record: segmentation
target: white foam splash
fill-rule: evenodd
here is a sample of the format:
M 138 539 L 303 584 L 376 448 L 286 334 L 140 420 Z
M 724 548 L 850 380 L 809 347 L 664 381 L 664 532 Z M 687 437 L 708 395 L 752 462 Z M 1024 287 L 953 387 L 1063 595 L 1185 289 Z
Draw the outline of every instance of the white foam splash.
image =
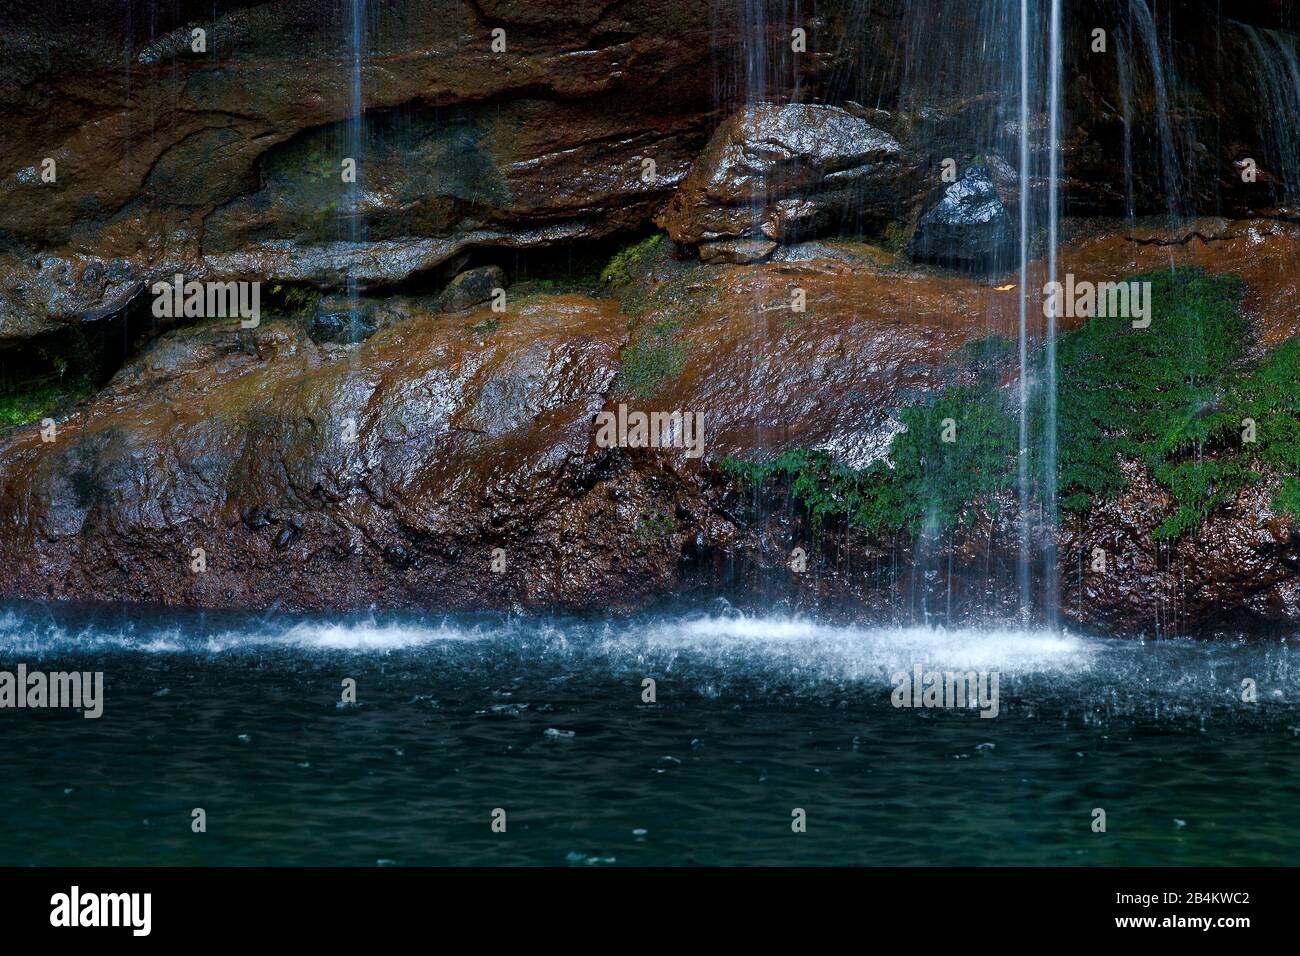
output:
M 207 639 L 205 649 L 211 653 L 250 648 L 288 646 L 303 650 L 375 652 L 407 649 L 444 641 L 482 640 L 487 636 L 482 629 L 475 627 L 460 627 L 444 622 L 435 626 L 419 623 L 379 623 L 372 619 L 347 622 L 302 621 L 278 630 L 269 627 L 250 631 L 226 631 Z
M 0 615 L 0 652 L 8 656 L 35 656 L 71 652 L 132 651 L 143 653 L 205 652 L 215 654 L 282 648 L 310 651 L 385 652 L 449 641 L 485 640 L 493 633 L 479 626 L 461 626 L 445 620 L 436 624 L 414 621 L 377 622 L 374 618 L 357 620 L 250 623 L 204 635 L 198 625 L 191 630 L 175 623 L 159 626 L 127 624 L 115 627 L 100 624 L 71 627 L 56 623 L 54 619 L 37 619 L 9 610 Z
M 699 651 L 716 657 L 781 659 L 793 666 L 837 673 L 844 677 L 864 677 L 885 672 L 910 671 L 917 663 L 928 669 L 995 670 L 1009 675 L 1031 673 L 1073 673 L 1089 668 L 1104 643 L 1065 632 L 1028 631 L 1006 628 L 873 627 L 831 626 L 800 618 L 718 616 L 657 623 L 645 632 L 644 642 L 654 648 Z

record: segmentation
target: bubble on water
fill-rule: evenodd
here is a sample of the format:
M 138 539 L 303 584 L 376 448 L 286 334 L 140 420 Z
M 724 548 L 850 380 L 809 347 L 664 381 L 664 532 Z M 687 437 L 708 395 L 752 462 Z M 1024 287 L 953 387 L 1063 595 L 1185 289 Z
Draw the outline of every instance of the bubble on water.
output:
M 580 853 L 576 851 L 572 851 L 567 853 L 565 858 L 567 863 L 571 865 L 593 865 L 612 864 L 616 862 L 616 858 L 612 856 L 602 857 Z

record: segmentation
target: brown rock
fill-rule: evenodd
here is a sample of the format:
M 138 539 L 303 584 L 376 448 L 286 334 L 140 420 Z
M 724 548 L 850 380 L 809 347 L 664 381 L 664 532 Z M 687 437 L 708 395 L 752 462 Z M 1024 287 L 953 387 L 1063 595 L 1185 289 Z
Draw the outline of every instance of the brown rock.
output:
M 510 607 L 634 610 L 670 596 L 725 591 L 734 603 L 771 610 L 777 600 L 832 617 L 913 618 L 922 612 L 1005 619 L 1016 607 L 1014 501 L 1001 501 L 949 538 L 882 538 L 834 527 L 816 535 L 784 494 L 739 495 L 716 466 L 720 457 L 767 458 L 789 449 L 818 448 L 857 468 L 885 455 L 902 407 L 979 373 L 960 349 L 994 330 L 1013 338 L 1019 317 L 1016 290 L 918 271 L 870 246 L 829 242 L 807 247 L 804 261 L 725 266 L 658 260 L 641 298 L 637 329 L 668 329 L 683 359 L 647 399 L 627 395 L 621 380 L 629 321 L 615 300 L 556 295 L 511 301 L 509 311 L 445 315 L 406 301 L 361 345 L 318 345 L 282 322 L 267 321 L 251 342 L 219 324 L 185 327 L 165 334 L 44 444 L 35 425 L 0 432 L 0 589 L 5 595 L 307 609 L 367 605 L 463 609 Z M 1129 490 L 1083 522 L 1066 517 L 1057 538 L 1065 617 L 1116 634 L 1187 632 L 1300 620 L 1295 528 L 1270 511 L 1267 481 L 1206 521 L 1198 537 L 1171 547 L 1151 540 L 1167 502 L 1150 478 L 1134 470 Z M 1110 279 L 1184 262 L 1241 274 L 1250 286 L 1247 307 L 1262 342 L 1294 334 L 1295 224 L 1203 222 L 1204 240 L 1151 229 L 1134 237 L 1080 234 L 1062 249 L 1061 265 L 1083 279 Z M 687 460 L 683 449 L 598 449 L 594 416 L 620 403 L 641 410 L 704 413 L 706 461 Z M 1098 542 L 1113 556 L 1113 572 L 1102 579 L 1079 573 L 1080 559 Z M 810 551 L 812 573 L 792 576 L 784 564 L 796 544 Z M 207 551 L 208 573 L 189 573 L 192 548 Z M 505 575 L 489 570 L 497 546 L 508 554 Z M 791 309 L 795 289 L 804 291 L 805 312 Z
M 237 6 L 212 21 L 209 9 L 158 9 L 146 28 L 119 5 L 75 5 L 52 12 L 46 4 L 14 0 L 0 32 L 0 65 L 7 94 L 1 107 L 0 168 L 19 173 L 0 180 L 0 341 L 25 338 L 117 305 L 136 288 L 174 275 L 288 282 L 389 284 L 452 260 L 461 250 L 486 245 L 527 248 L 643 227 L 671 194 L 709 133 L 712 92 L 709 79 L 715 29 L 728 36 L 726 18 L 714 21 L 707 4 L 673 4 L 664 9 L 591 2 L 557 6 L 537 0 L 476 4 L 455 0 L 371 4 L 361 76 L 367 132 L 359 163 L 360 209 L 339 173 L 352 112 L 352 39 L 335 2 L 292 0 Z M 505 54 L 490 51 L 490 30 L 503 25 L 510 39 Z M 58 181 L 44 184 L 37 173 L 44 157 L 57 160 Z M 190 51 L 190 26 L 207 29 L 207 53 Z M 642 180 L 642 159 L 654 157 L 658 177 Z M 353 219 L 360 215 L 360 243 L 354 242 Z

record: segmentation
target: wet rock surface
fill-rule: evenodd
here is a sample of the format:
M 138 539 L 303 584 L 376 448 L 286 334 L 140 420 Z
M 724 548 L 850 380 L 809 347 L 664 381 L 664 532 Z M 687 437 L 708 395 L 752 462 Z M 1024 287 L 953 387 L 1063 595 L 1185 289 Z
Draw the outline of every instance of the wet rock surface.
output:
M 987 167 L 972 166 L 944 192 L 939 202 L 922 216 L 908 244 L 908 254 L 914 261 L 934 264 L 966 272 L 995 275 L 1008 273 L 1017 263 L 1017 230 L 1002 201 Z
M 452 280 L 439 298 L 438 303 L 440 310 L 448 312 L 461 311 L 490 300 L 497 290 L 504 290 L 506 283 L 504 271 L 498 266 L 484 266 L 461 273 Z
M 725 456 L 759 461 L 793 449 L 821 449 L 857 469 L 885 455 L 902 407 L 986 373 L 966 347 L 994 332 L 1015 335 L 1017 294 L 966 278 L 932 275 L 872 246 L 830 240 L 804 249 L 802 261 L 713 266 L 661 257 L 647 267 L 633 325 L 619 300 L 581 295 L 524 295 L 506 309 L 441 313 L 434 298 L 384 300 L 374 335 L 356 345 L 313 342 L 300 324 L 272 317 L 250 336 L 216 322 L 179 328 L 161 337 L 94 399 L 60 422 L 56 442 L 42 443 L 37 425 L 0 433 L 0 547 L 6 595 L 308 609 L 367 605 L 463 609 L 514 607 L 625 611 L 718 595 L 831 617 L 1004 616 L 1016 607 L 1014 501 L 1002 502 L 952 537 L 933 541 L 814 529 L 786 495 L 740 491 L 718 465 Z M 1139 470 L 1126 493 L 1082 520 L 1064 520 L 1058 538 L 1063 615 L 1081 626 L 1117 634 L 1204 633 L 1231 621 L 1243 627 L 1298 620 L 1295 527 L 1271 510 L 1268 480 L 1207 520 L 1197 538 L 1169 546 L 1151 537 L 1168 502 Z M 1188 240 L 1153 227 L 1127 236 L 1080 234 L 1061 250 L 1064 266 L 1096 279 L 1167 267 L 1170 257 L 1245 276 L 1253 333 L 1263 342 L 1295 334 L 1296 225 L 1206 221 L 1197 227 L 1214 241 Z M 622 404 L 645 411 L 703 411 L 707 455 L 694 461 L 680 448 L 603 448 L 596 445 L 596 414 Z M 629 390 L 627 347 L 639 328 L 664 328 L 682 361 L 644 396 Z M 1115 557 L 1105 578 L 1079 570 L 1098 541 Z M 787 565 L 795 546 L 809 553 L 809 573 L 795 574 Z M 204 548 L 208 571 L 190 571 L 194 548 Z M 805 290 L 806 311 L 791 310 L 793 288 Z M 491 571 L 496 548 L 506 555 L 506 571 Z
M 219 277 L 252 281 L 387 285 L 436 269 L 467 248 L 535 248 L 644 226 L 669 197 L 711 131 L 710 57 L 727 42 L 728 18 L 712 19 L 708 4 L 673 4 L 663 9 L 583 3 L 560 8 L 535 0 L 486 5 L 455 0 L 371 5 L 360 65 L 364 112 L 356 187 L 344 183 L 340 167 L 349 143 L 355 50 L 336 3 L 295 0 L 236 6 L 213 18 L 212 9 L 190 4 L 157 11 L 146 32 L 122 5 L 92 4 L 50 12 L 48 5 L 21 0 L 6 7 L 0 38 L 0 74 L 9 93 L 0 108 L 7 134 L 0 142 L 0 199 L 0 341 L 24 339 L 117 307 L 155 279 Z M 500 26 L 513 38 L 503 53 L 491 51 L 491 29 Z M 189 47 L 192 26 L 206 29 L 206 53 Z M 44 158 L 56 161 L 57 178 L 45 183 L 40 175 Z M 642 159 L 655 158 L 656 177 L 643 178 Z
M 0 308 L 0 347 L 135 307 L 153 282 L 174 277 L 384 287 L 455 272 L 460 258 L 482 248 L 527 251 L 643 230 L 657 215 L 674 239 L 687 243 L 760 238 L 785 244 L 835 227 L 869 233 L 885 224 L 911 226 L 942 162 L 984 155 L 1003 193 L 1019 130 L 1003 113 L 1002 67 L 985 48 L 971 61 L 951 59 L 963 38 L 984 36 L 979 3 L 956 10 L 932 0 L 868 5 L 829 0 L 810 21 L 812 48 L 793 67 L 783 5 L 770 3 L 766 54 L 751 77 L 773 101 L 741 108 L 738 86 L 715 83 L 717 69 L 744 71 L 754 41 L 739 42 L 739 4 L 605 4 L 402 2 L 370 6 L 359 62 L 346 16 L 325 0 L 287 0 L 213 8 L 183 1 L 135 18 L 124 5 L 101 2 L 60 6 L 17 0 L 2 11 L 0 75 L 9 94 L 0 109 L 7 134 L 0 144 Z M 1282 4 L 1254 4 L 1227 17 L 1211 4 L 1192 0 L 1172 11 L 1155 46 L 1167 79 L 1185 84 L 1171 131 L 1160 126 L 1148 38 L 1121 6 L 1081 0 L 1067 5 L 1070 19 L 1096 23 L 1126 50 L 1127 85 L 1121 84 L 1115 54 L 1093 55 L 1083 32 L 1066 39 L 1068 130 L 1061 154 L 1067 211 L 1088 214 L 1221 212 L 1252 216 L 1294 200 L 1299 167 L 1274 127 L 1290 103 L 1266 82 L 1277 27 L 1297 27 Z M 1031 198 L 1042 205 L 1046 151 L 1042 116 L 1031 121 Z M 355 186 L 343 182 L 340 164 L 351 141 L 364 143 Z M 715 259 L 754 262 L 754 251 L 722 246 Z M 513 38 L 502 53 L 491 51 L 491 30 L 499 25 Z M 1242 181 L 1244 160 L 1258 163 L 1259 182 Z M 206 30 L 207 50 L 192 50 L 190 30 Z M 358 61 L 362 103 L 351 101 Z M 46 160 L 57 165 L 56 179 L 44 180 Z M 1225 61 L 1249 65 L 1224 74 Z
M 811 20 L 807 55 L 789 59 L 788 5 L 768 4 L 768 29 L 738 42 L 739 5 L 459 0 L 371 5 L 359 58 L 338 4 L 312 0 L 158 6 L 146 23 L 120 5 L 13 2 L 0 13 L 0 119 L 0 345 L 4 371 L 46 351 L 64 360 L 70 330 L 109 326 L 129 361 L 91 401 L 59 415 L 54 443 L 32 425 L 0 430 L 0 594 L 222 606 L 642 609 L 658 601 L 719 595 L 829 615 L 921 618 L 1014 612 L 1015 501 L 991 501 L 955 536 L 889 539 L 812 528 L 785 491 L 741 492 L 719 462 L 815 448 L 856 469 L 884 457 L 906 407 L 990 373 L 967 346 L 1018 332 L 1018 275 L 996 287 L 982 278 L 1015 265 L 1018 125 L 1005 111 L 1004 68 L 984 50 L 949 61 L 964 31 L 989 30 L 980 5 L 823 3 Z M 1300 335 L 1296 162 L 1273 122 L 1290 100 L 1259 51 L 1286 51 L 1274 27 L 1295 27 L 1280 3 L 1247 4 L 1227 20 L 1199 0 L 1178 6 L 1149 36 L 1120 4 L 1066 3 L 1072 22 L 1097 22 L 1129 55 L 1097 57 L 1069 36 L 1061 189 L 1069 213 L 1163 216 L 1162 221 L 1064 223 L 1059 271 L 1108 282 L 1181 263 L 1243 278 L 1253 355 Z M 1114 633 L 1194 632 L 1300 620 L 1295 526 L 1272 510 L 1272 473 L 1207 520 L 1196 538 L 1169 545 L 1152 538 L 1167 499 L 1136 464 L 1126 493 L 1058 530 L 1063 614 Z M 680 248 L 633 258 L 579 294 L 511 293 L 505 313 L 484 306 L 493 294 L 535 257 L 641 237 L 656 220 Z M 262 327 L 149 320 L 151 284 L 176 277 L 261 282 L 278 291 Z M 707 454 L 597 446 L 593 418 L 627 403 L 647 411 L 703 413 Z M 1046 119 L 1030 116 L 1027 189 L 1035 211 L 1045 204 Z M 1169 129 L 1161 128 L 1157 76 L 1183 78 Z M 1117 556 L 1104 579 L 1084 570 L 1098 539 Z M 949 158 L 967 171 L 937 196 L 935 177 Z M 796 545 L 813 556 L 809 574 L 791 573 L 786 560 Z M 344 158 L 359 160 L 355 186 L 339 176 Z M 207 51 L 190 49 L 193 25 L 207 29 Z M 1038 257 L 1028 267 L 1031 290 L 1046 280 Z M 1239 175 L 1246 157 L 1259 162 L 1257 184 Z M 490 49 L 492 27 L 507 29 L 506 50 Z M 1187 220 L 1196 210 L 1254 217 Z M 209 570 L 190 571 L 198 547 Z
M 396 606 L 583 605 L 606 587 L 613 603 L 629 604 L 670 583 L 676 562 L 657 540 L 636 538 L 637 515 L 663 505 L 640 475 L 614 459 L 589 457 L 592 420 L 613 377 L 623 333 L 614 302 L 555 297 L 521 304 L 492 329 L 427 314 L 382 331 L 357 347 L 318 346 L 284 323 L 270 322 L 250 345 L 213 326 L 191 327 L 166 336 L 118 376 L 93 405 L 64 422 L 53 445 L 31 430 L 6 435 L 1 510 L 15 526 L 2 542 L 8 593 L 224 606 L 345 607 L 379 601 Z M 507 548 L 508 572 L 493 575 L 490 558 L 495 547 Z M 195 548 L 206 552 L 206 572 L 190 571 Z
M 872 126 L 864 118 L 833 106 L 810 104 L 760 104 L 742 110 L 720 126 L 658 221 L 676 243 L 691 244 L 762 237 L 772 242 L 791 242 L 816 236 L 844 222 L 884 222 L 899 212 L 899 199 L 908 192 L 899 185 L 916 174 L 907 164 L 903 148 L 890 134 Z

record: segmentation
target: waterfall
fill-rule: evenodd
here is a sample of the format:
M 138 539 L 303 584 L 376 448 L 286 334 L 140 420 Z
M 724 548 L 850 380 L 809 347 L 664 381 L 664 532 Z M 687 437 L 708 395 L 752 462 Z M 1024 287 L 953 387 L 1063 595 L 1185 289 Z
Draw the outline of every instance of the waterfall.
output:
M 1127 29 L 1138 32 L 1136 40 L 1145 51 L 1152 79 L 1166 206 L 1171 226 L 1175 226 L 1183 216 L 1181 163 L 1177 140 L 1175 136 L 1171 107 L 1170 88 L 1176 85 L 1176 78 L 1172 72 L 1172 65 L 1167 66 L 1155 20 L 1146 0 L 1129 0 Z
M 1058 620 L 1058 593 L 1055 533 L 1056 526 L 1057 454 L 1056 309 L 1055 305 L 1048 311 L 1045 338 L 1045 425 L 1042 499 L 1044 511 L 1044 604 L 1049 628 L 1055 631 Z M 1058 276 L 1059 216 L 1062 58 L 1061 47 L 1061 0 L 1052 0 L 1050 30 L 1049 157 L 1048 241 L 1048 282 L 1056 283 Z M 1052 302 L 1059 304 L 1059 297 Z
M 1133 170 L 1133 111 L 1132 100 L 1133 94 L 1129 55 L 1122 33 L 1117 33 L 1115 40 L 1115 49 L 1123 126 L 1123 160 L 1125 180 L 1125 215 L 1130 221 L 1136 218 L 1136 200 Z
M 926 144 L 928 162 L 951 157 L 962 167 L 980 157 L 1001 172 L 1017 166 L 1014 195 L 1005 198 L 1019 224 L 1017 314 L 1019 382 L 1010 400 L 1019 404 L 1016 488 L 1018 551 L 1014 566 L 990 584 L 991 604 L 1010 596 L 1025 624 L 1042 619 L 1055 626 L 1059 588 L 1055 544 L 1057 468 L 1055 315 L 1041 316 L 1042 282 L 1056 279 L 1061 207 L 1063 108 L 1063 0 L 981 0 L 959 7 L 944 0 L 916 0 L 899 6 L 900 24 L 890 28 L 902 42 L 876 51 L 876 59 L 859 59 L 860 77 L 840 70 L 818 97 L 829 103 L 850 100 L 879 104 L 907 120 L 933 123 L 934 139 Z M 790 30 L 805 23 L 798 4 L 740 0 L 732 7 L 715 4 L 715 23 L 724 27 L 725 10 L 734 12 L 737 48 L 716 79 L 716 98 L 721 114 L 800 99 L 800 72 L 808 65 L 790 52 Z M 942 587 L 942 536 L 927 518 L 926 528 L 914 543 L 912 573 L 900 599 L 923 617 L 941 612 L 949 597 L 926 594 L 928 580 Z M 735 303 L 751 324 L 751 380 L 757 382 L 771 353 L 771 333 L 761 300 Z M 986 300 L 988 331 L 1001 330 L 996 294 L 991 287 Z M 751 199 L 755 225 L 770 198 L 760 183 Z M 763 456 L 764 421 L 754 421 L 754 439 L 759 458 Z M 860 50 L 873 49 L 865 39 Z
M 364 240 L 364 197 L 361 164 L 364 137 L 363 118 L 364 101 L 362 71 L 365 47 L 366 17 L 366 0 L 350 0 L 351 12 L 351 48 L 352 56 L 350 112 L 347 127 L 347 154 L 356 164 L 356 175 L 349 188 L 349 239 L 351 255 L 355 256 Z M 349 269 L 347 285 L 352 340 L 359 340 L 361 326 L 359 286 L 354 268 Z
M 1032 0 L 1021 0 L 1019 7 L 1018 157 L 1019 177 L 1018 386 L 1017 390 L 1019 437 L 1017 483 L 1019 512 L 1017 578 L 1020 618 L 1027 627 L 1035 607 L 1033 545 L 1036 538 L 1041 541 L 1042 587 L 1037 597 L 1049 627 L 1057 627 L 1059 587 L 1055 547 L 1057 469 L 1056 396 L 1056 311 L 1048 311 L 1041 341 L 1041 370 L 1037 362 L 1030 306 L 1036 295 L 1031 286 L 1030 257 L 1037 231 L 1045 225 L 1046 280 L 1057 281 L 1059 236 L 1062 49 L 1062 0 L 1052 0 L 1046 25 L 1035 18 L 1036 7 Z M 1044 222 L 1036 221 L 1030 184 L 1033 174 L 1031 117 L 1047 114 L 1047 197 Z M 1047 72 L 1046 96 L 1037 93 L 1042 83 L 1035 84 L 1034 63 Z M 1031 462 L 1037 462 L 1037 474 L 1031 474 Z M 1041 427 L 1031 427 L 1032 421 L 1041 421 Z
M 1018 336 L 1019 374 L 1018 382 L 1019 428 L 1018 465 L 1019 545 L 1017 576 L 1021 621 L 1026 624 L 1031 605 L 1030 576 L 1030 551 L 1029 424 L 1028 311 L 1029 295 L 1030 193 L 1029 189 L 1030 149 L 1030 133 L 1029 0 L 1020 0 L 1019 113 L 1019 253 Z
M 1290 204 L 1300 203 L 1300 127 L 1296 126 L 1300 113 L 1300 68 L 1293 40 L 1285 34 L 1244 24 L 1237 24 L 1246 36 L 1255 60 L 1253 64 L 1264 114 L 1269 120 L 1263 130 L 1264 147 L 1267 152 L 1266 160 L 1277 170 L 1273 181 L 1281 180 L 1281 188 L 1274 187 L 1275 199 Z

